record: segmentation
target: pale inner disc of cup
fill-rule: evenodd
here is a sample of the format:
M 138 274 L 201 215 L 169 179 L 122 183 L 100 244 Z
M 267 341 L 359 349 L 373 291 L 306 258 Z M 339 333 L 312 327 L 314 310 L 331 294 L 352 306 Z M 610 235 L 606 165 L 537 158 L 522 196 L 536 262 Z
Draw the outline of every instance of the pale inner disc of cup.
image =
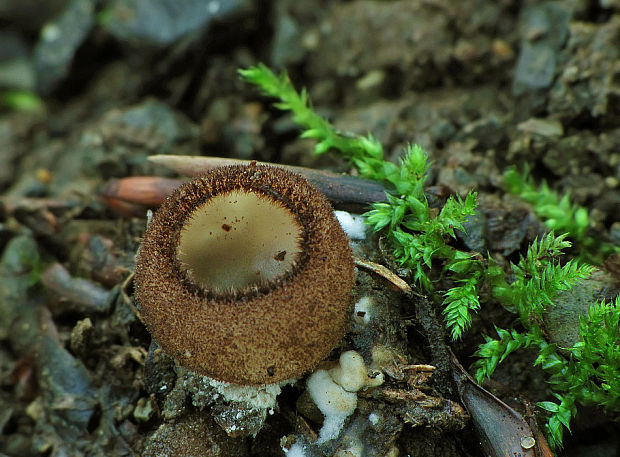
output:
M 291 270 L 299 259 L 302 228 L 288 208 L 264 195 L 251 192 L 234 191 L 216 196 L 194 211 L 183 227 L 177 253 L 182 265 L 188 270 L 190 279 L 202 287 L 219 292 L 247 289 L 251 287 L 267 284 Z

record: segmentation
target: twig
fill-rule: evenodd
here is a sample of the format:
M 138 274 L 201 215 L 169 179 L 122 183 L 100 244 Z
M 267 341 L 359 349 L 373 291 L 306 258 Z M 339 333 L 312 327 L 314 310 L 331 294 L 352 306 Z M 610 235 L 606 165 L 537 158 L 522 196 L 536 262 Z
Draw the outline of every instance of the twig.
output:
M 355 256 L 354 261 L 356 266 L 372 272 L 382 277 L 390 282 L 394 285 L 406 295 L 411 295 L 413 291 L 409 284 L 386 267 L 382 265 L 359 258 Z
M 333 204 L 338 209 L 350 210 L 354 212 L 365 211 L 372 202 L 387 201 L 386 193 L 382 185 L 376 182 L 358 177 L 340 174 L 303 167 L 285 165 L 262 162 L 256 162 L 260 164 L 282 167 L 303 176 L 315 185 Z M 230 165 L 249 164 L 251 161 L 227 158 L 195 156 L 163 155 L 153 155 L 147 159 L 153 163 L 161 165 L 182 175 L 193 177 L 201 174 L 215 167 Z
M 416 317 L 423 330 L 428 342 L 431 355 L 431 364 L 437 367 L 433 376 L 436 381 L 435 385 L 444 396 L 449 397 L 453 396 L 452 379 L 452 370 L 450 352 L 448 345 L 446 343 L 445 326 L 437 317 L 431 302 L 425 296 L 418 294 L 412 294 L 412 302 L 415 308 Z

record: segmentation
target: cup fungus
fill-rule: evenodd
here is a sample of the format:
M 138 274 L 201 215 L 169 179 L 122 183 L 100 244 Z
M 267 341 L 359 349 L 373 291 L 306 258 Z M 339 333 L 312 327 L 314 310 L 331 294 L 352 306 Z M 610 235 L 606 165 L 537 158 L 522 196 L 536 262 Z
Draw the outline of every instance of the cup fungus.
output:
M 275 383 L 299 376 L 315 367 L 341 339 L 346 331 L 354 279 L 354 266 L 348 240 L 337 221 L 328 200 L 302 177 L 281 168 L 253 164 L 246 166 L 230 166 L 218 168 L 179 187 L 152 217 L 138 253 L 135 274 L 136 293 L 143 321 L 158 344 L 182 365 L 203 375 L 235 384 L 250 385 Z

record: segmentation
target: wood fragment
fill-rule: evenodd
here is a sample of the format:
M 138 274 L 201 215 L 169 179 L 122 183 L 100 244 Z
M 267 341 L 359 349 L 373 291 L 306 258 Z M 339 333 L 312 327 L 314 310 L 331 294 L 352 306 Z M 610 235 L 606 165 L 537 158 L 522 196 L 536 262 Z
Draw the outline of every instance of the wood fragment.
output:
M 387 387 L 382 387 L 372 390 L 373 398 L 396 405 L 395 409 L 404 421 L 412 427 L 431 426 L 440 430 L 447 431 L 462 430 L 470 417 L 462 406 L 451 400 L 437 396 L 429 395 L 417 389 L 411 389 L 407 390 Z
M 386 267 L 382 265 L 356 257 L 355 256 L 354 261 L 356 266 L 372 272 L 382 277 L 390 282 L 406 295 L 410 295 L 413 291 L 409 284 Z
M 435 384 L 442 395 L 449 398 L 453 395 L 452 374 L 450 351 L 446 341 L 446 329 L 444 323 L 436 315 L 435 308 L 428 298 L 420 294 L 414 292 L 411 296 L 411 305 L 415 311 L 416 320 L 423 330 L 429 345 L 431 358 L 430 363 L 436 367 L 434 374 Z
M 19 210 L 26 210 L 33 211 L 38 210 L 63 211 L 71 209 L 73 205 L 68 201 L 49 198 L 38 198 L 15 196 L 8 196 L 0 198 L 0 207 L 5 215 L 12 214 Z
M 371 203 L 379 201 L 387 201 L 385 190 L 381 184 L 363 178 L 303 167 L 254 161 L 259 164 L 281 167 L 303 176 L 313 184 L 331 201 L 335 208 L 355 212 L 365 211 Z M 215 167 L 231 165 L 249 164 L 253 161 L 216 157 L 196 156 L 162 155 L 153 155 L 147 159 L 151 162 L 163 166 L 184 176 L 195 177 Z
M 129 306 L 138 319 L 142 322 L 144 322 L 142 318 L 141 314 L 136 305 L 135 300 L 132 300 L 133 290 L 133 282 L 134 274 L 132 271 L 122 283 L 120 288 L 120 292 L 123 302 Z
M 432 365 L 426 364 L 412 364 L 410 365 L 406 365 L 401 367 L 401 369 L 405 371 L 424 372 L 434 372 L 436 369 L 436 367 Z
M 360 213 L 366 211 L 371 203 L 378 201 L 386 201 L 387 197 L 383 186 L 379 183 L 358 177 L 301 167 L 259 162 L 263 164 L 284 168 L 301 175 L 309 181 L 330 200 L 335 209 Z M 100 194 L 102 201 L 111 209 L 125 217 L 142 217 L 146 208 L 155 208 L 162 204 L 165 200 L 183 181 L 179 179 L 151 176 L 138 176 L 109 180 L 104 186 Z M 163 166 L 184 176 L 195 177 L 218 166 L 248 164 L 252 161 L 213 157 L 162 155 L 149 156 L 149 161 Z

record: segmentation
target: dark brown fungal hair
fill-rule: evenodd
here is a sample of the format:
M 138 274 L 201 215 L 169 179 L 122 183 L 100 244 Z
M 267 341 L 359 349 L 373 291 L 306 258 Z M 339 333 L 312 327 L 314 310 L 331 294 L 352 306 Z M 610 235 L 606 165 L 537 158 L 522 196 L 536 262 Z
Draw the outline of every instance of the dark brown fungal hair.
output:
M 326 198 L 302 177 L 278 167 L 249 165 L 221 167 L 182 185 L 173 193 L 153 216 L 138 253 L 135 274 L 136 293 L 143 321 L 158 344 L 185 367 L 221 381 L 247 385 L 274 383 L 299 376 L 315 367 L 343 337 L 347 327 L 354 275 L 352 255 L 348 242 Z

